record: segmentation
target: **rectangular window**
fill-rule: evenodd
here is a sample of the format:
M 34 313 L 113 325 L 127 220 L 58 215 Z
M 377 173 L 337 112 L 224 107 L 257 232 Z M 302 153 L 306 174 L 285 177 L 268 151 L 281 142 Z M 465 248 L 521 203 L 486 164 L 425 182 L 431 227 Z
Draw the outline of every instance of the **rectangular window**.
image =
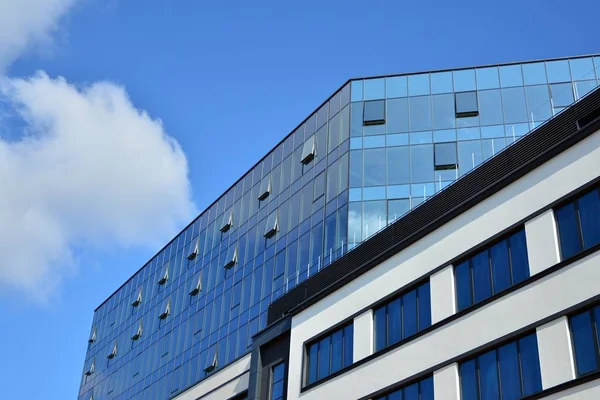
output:
M 233 223 L 233 210 L 230 210 L 225 212 L 223 217 L 222 222 L 220 229 L 221 232 L 226 232 L 232 227 Z
M 277 232 L 278 230 L 278 219 L 277 210 L 273 211 L 268 217 L 266 222 L 265 231 L 263 235 L 264 237 L 269 238 L 273 237 Z
M 363 111 L 363 125 L 378 125 L 385 124 L 385 100 L 377 100 L 375 101 L 368 101 L 364 102 Z
M 265 177 L 261 182 L 258 198 L 261 201 L 266 199 L 269 195 L 271 191 L 271 181 L 270 174 Z
M 436 143 L 434 146 L 434 151 L 435 169 L 438 170 L 456 169 L 458 167 L 457 152 L 457 147 L 456 142 L 448 142 L 446 143 Z
M 431 325 L 430 283 L 427 282 L 414 289 L 375 309 L 374 310 L 375 336 L 375 351 L 379 351 L 413 335 Z
M 224 268 L 230 268 L 234 266 L 237 262 L 238 256 L 237 244 L 234 244 L 228 249 L 225 260 L 224 264 Z
M 499 241 L 456 265 L 455 272 L 458 311 L 460 311 L 480 302 L 528 278 L 529 272 L 525 232 L 523 228 L 518 231 Z
M 459 370 L 462 400 L 502 399 L 517 399 L 534 394 L 542 390 L 539 358 L 536 333 L 532 333 L 522 338 L 503 345 L 459 364 Z
M 312 384 L 352 364 L 353 360 L 353 324 L 351 323 L 326 336 L 308 344 L 306 349 L 307 361 L 305 364 L 307 366 L 306 377 L 306 385 Z
M 577 376 L 582 376 L 597 371 L 600 367 L 600 357 L 598 333 L 598 324 L 600 321 L 600 305 L 570 317 L 569 321 L 573 344 Z
M 572 201 L 554 210 L 559 233 L 561 252 L 563 260 L 575 255 L 599 243 L 600 243 L 600 198 L 597 187 Z
M 431 376 L 416 382 L 405 386 L 390 393 L 386 395 L 375 398 L 374 400 L 434 400 L 433 383 L 433 377 Z
M 307 164 L 311 162 L 314 158 L 316 154 L 316 150 L 315 139 L 314 135 L 313 135 L 305 142 L 302 149 L 301 158 L 301 163 L 306 165 Z
M 477 96 L 477 92 L 473 91 L 468 92 L 461 92 L 455 93 L 455 112 L 457 118 L 470 117 L 477 116 L 479 113 Z
M 269 399 L 272 400 L 282 400 L 284 397 L 284 382 L 285 362 L 281 362 L 272 367 L 271 372 L 271 381 Z

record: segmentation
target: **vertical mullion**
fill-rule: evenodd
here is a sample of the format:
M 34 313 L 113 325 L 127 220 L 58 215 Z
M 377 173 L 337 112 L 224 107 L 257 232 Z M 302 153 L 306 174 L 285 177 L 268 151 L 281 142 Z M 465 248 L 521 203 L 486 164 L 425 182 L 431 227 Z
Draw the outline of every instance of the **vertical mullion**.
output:
M 498 387 L 499 399 L 503 399 L 502 386 L 502 379 L 500 370 L 499 349 L 498 347 L 495 351 L 496 361 L 497 374 L 498 382 Z
M 519 339 L 515 340 L 517 351 L 517 357 L 519 373 L 520 391 L 521 396 L 522 396 L 524 392 L 523 371 L 521 356 L 521 353 L 520 344 Z
M 512 247 L 510 237 L 512 237 L 512 235 L 508 237 L 505 240 L 507 244 L 508 258 L 509 274 L 510 278 L 510 282 L 511 286 L 514 285 L 513 261 L 512 258 Z
M 589 312 L 591 318 L 593 333 L 594 331 L 594 338 L 595 356 L 597 363 L 597 364 L 600 369 L 600 352 L 598 332 L 595 316 L 594 309 L 593 307 Z
M 475 289 L 474 274 L 472 262 L 472 258 L 468 260 L 469 266 L 469 275 L 471 283 L 470 287 L 471 291 L 471 306 L 475 304 Z
M 575 211 L 576 215 L 576 219 L 578 231 L 578 235 L 580 247 L 579 253 L 580 252 L 584 250 L 584 246 L 583 233 L 581 219 L 579 204 L 579 199 L 576 199 L 574 203 Z
M 404 339 L 405 338 L 404 331 L 404 294 L 400 299 L 400 312 L 399 321 L 401 326 L 400 327 L 400 341 Z
M 383 348 L 387 347 L 389 343 L 389 335 L 390 323 L 389 308 L 389 304 L 387 304 L 383 307 L 385 307 L 385 341 L 384 346 Z
M 477 395 L 478 399 L 482 399 L 481 386 L 481 381 L 479 361 L 479 357 L 475 357 L 474 359 L 475 363 L 476 381 L 477 391 Z
M 488 246 L 488 249 L 486 250 L 487 256 L 489 275 L 489 281 L 491 290 L 491 294 L 490 297 L 494 295 L 495 293 L 493 278 L 492 262 L 491 257 L 491 246 Z

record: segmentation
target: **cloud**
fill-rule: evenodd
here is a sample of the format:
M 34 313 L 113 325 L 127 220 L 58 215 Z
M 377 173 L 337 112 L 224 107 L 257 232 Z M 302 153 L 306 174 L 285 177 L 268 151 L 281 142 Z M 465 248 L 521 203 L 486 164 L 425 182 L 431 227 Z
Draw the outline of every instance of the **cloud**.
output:
M 0 72 L 4 71 L 12 61 L 33 47 L 40 46 L 47 47 L 52 41 L 52 35 L 57 32 L 61 19 L 79 0 L 0 0 Z
M 177 142 L 167 135 L 160 121 L 135 108 L 122 87 L 103 81 L 80 89 L 61 78 L 52 79 L 42 72 L 30 78 L 0 78 L 0 102 L 4 102 L 14 117 L 7 120 L 19 134 L 15 141 L 0 137 L 0 261 L 0 285 L 20 288 L 41 299 L 51 296 L 60 282 L 75 266 L 78 249 L 102 249 L 115 246 L 126 248 L 130 246 L 155 244 L 172 234 L 196 212 L 192 202 L 186 157 Z

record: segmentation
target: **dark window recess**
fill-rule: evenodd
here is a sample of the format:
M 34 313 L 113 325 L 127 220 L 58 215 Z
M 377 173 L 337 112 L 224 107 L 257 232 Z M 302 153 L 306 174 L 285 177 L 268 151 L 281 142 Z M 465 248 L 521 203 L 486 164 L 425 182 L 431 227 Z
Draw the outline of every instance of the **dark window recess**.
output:
M 85 375 L 88 376 L 92 375 L 95 371 L 95 363 L 93 360 L 89 368 L 86 370 Z
M 277 211 L 275 211 L 269 215 L 267 219 L 267 222 L 265 228 L 264 237 L 269 238 L 273 237 L 277 232 L 278 230 L 278 218 Z
M 159 319 L 165 319 L 170 313 L 170 299 L 168 299 L 165 303 L 163 310 L 159 316 Z
M 271 182 L 270 175 L 266 176 L 261 182 L 259 194 L 258 199 L 262 201 L 263 200 L 264 200 L 268 197 L 271 192 Z
M 477 92 L 473 91 L 468 92 L 461 92 L 455 93 L 455 109 L 457 118 L 478 116 L 479 112 L 478 109 L 478 105 Z
M 353 323 L 339 329 L 334 332 L 311 343 L 306 346 L 307 353 L 307 359 L 305 364 L 307 368 L 305 382 L 307 386 L 321 380 L 330 375 L 353 363 Z
M 137 330 L 136 330 L 131 338 L 133 341 L 137 340 L 142 336 L 143 326 L 142 321 L 140 321 Z
M 202 274 L 199 274 L 199 276 L 197 280 L 195 285 L 194 285 L 189 293 L 189 295 L 194 296 L 198 294 L 202 289 Z
M 271 381 L 269 399 L 272 400 L 283 400 L 284 396 L 284 382 L 285 362 L 281 362 L 271 368 Z
M 117 354 L 117 343 L 115 340 L 115 342 L 110 353 L 107 356 L 108 359 L 113 359 Z
M 89 340 L 88 338 L 88 343 L 94 343 L 96 340 L 96 327 L 94 327 L 91 334 Z
M 316 149 L 315 138 L 313 134 L 305 143 L 304 143 L 301 156 L 301 160 L 300 160 L 302 164 L 307 164 L 311 162 L 314 158 L 316 154 Z
M 577 376 L 580 377 L 596 371 L 600 369 L 599 333 L 600 313 L 600 305 L 570 317 L 569 319 L 573 345 Z
M 224 214 L 222 222 L 220 229 L 221 232 L 225 232 L 229 230 L 232 227 L 233 223 L 233 210 L 229 210 Z
M 480 302 L 528 278 L 530 274 L 529 269 L 525 232 L 523 228 L 519 231 L 489 246 L 456 265 L 455 272 L 457 299 L 458 311 L 462 310 Z
M 559 234 L 562 259 L 567 259 L 599 243 L 600 243 L 600 198 L 598 188 L 594 189 L 580 196 L 568 203 L 554 210 Z
M 403 386 L 403 387 L 392 392 L 386 395 L 375 398 L 374 400 L 433 400 L 434 398 L 433 377 L 431 376 L 417 382 Z
M 445 143 L 439 143 L 435 144 L 434 149 L 435 169 L 438 170 L 456 169 L 458 167 L 457 150 L 456 142 L 449 142 Z
M 157 282 L 160 285 L 164 285 L 167 281 L 169 278 L 169 267 L 167 264 L 164 268 L 164 272 L 160 278 Z
M 363 109 L 363 125 L 376 125 L 385 124 L 385 100 L 377 100 L 375 101 L 368 101 L 364 102 Z
M 578 129 L 581 129 L 585 127 L 593 122 L 598 119 L 600 119 L 600 108 L 596 108 L 596 109 L 592 111 L 584 117 L 580 118 L 577 122 Z
M 134 307 L 136 307 L 140 305 L 142 301 L 142 289 L 140 288 L 137 295 L 135 299 L 132 303 L 131 305 Z
M 427 282 L 379 307 L 374 310 L 375 334 L 375 351 L 379 351 L 413 335 L 431 325 L 431 315 L 430 284 Z
M 542 390 L 540 367 L 536 333 L 533 333 L 518 340 L 500 346 L 478 356 L 460 363 L 459 368 L 461 395 L 461 400 L 508 399 L 517 399 L 534 394 Z
M 224 268 L 230 268 L 234 266 L 237 262 L 238 256 L 237 244 L 233 246 L 232 246 L 228 249 L 224 265 Z
M 190 248 L 190 252 L 188 253 L 187 258 L 188 260 L 192 260 L 196 258 L 196 257 L 199 253 L 199 239 L 198 239 L 193 247 Z
M 218 366 L 218 356 L 217 345 L 215 345 L 210 348 L 209 348 L 206 361 L 203 369 L 207 373 L 211 372 L 217 368 Z

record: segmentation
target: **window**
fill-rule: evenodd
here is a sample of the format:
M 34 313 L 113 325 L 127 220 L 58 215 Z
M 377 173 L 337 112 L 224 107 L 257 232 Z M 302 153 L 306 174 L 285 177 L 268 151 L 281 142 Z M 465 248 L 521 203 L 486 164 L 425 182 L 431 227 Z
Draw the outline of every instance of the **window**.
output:
M 221 232 L 226 232 L 232 227 L 233 223 L 233 210 L 229 210 L 228 212 L 225 212 L 220 229 Z
M 285 363 L 281 362 L 272 367 L 271 372 L 271 385 L 269 399 L 272 400 L 282 400 L 284 397 L 284 381 Z
M 264 178 L 261 182 L 260 189 L 258 197 L 259 200 L 265 200 L 269 195 L 271 191 L 271 182 L 270 173 L 268 176 Z
M 377 100 L 375 101 L 368 101 L 364 102 L 363 109 L 363 125 L 369 126 L 370 125 L 378 125 L 385 124 L 385 100 Z
M 533 333 L 520 339 L 506 344 L 459 364 L 459 370 L 462 400 L 505 399 L 518 399 L 542 391 L 540 367 L 536 334 Z
M 94 326 L 92 330 L 92 332 L 89 339 L 88 338 L 88 343 L 90 343 L 90 344 L 96 341 L 96 327 Z
M 235 244 L 228 249 L 227 254 L 225 260 L 224 268 L 230 268 L 234 266 L 237 262 L 238 257 L 237 244 Z
M 169 266 L 167 263 L 164 267 L 164 272 L 161 276 L 159 280 L 156 282 L 160 285 L 163 285 L 168 281 L 169 277 Z
M 600 200 L 598 189 L 595 189 L 580 196 L 569 203 L 555 209 L 555 216 L 557 223 L 559 234 L 562 258 L 566 259 L 591 247 L 600 243 Z
M 136 307 L 140 305 L 142 301 L 142 289 L 141 287 L 138 291 L 138 293 L 134 301 L 133 301 L 131 305 L 134 307 Z
M 202 273 L 200 273 L 197 280 L 195 285 L 194 285 L 189 293 L 190 296 L 194 296 L 198 294 L 202 289 Z
M 528 278 L 529 274 L 529 269 L 526 244 L 526 239 L 524 229 L 520 229 L 519 231 L 497 242 L 458 264 L 455 269 L 455 273 L 458 311 L 459 311 L 478 303 Z
M 269 215 L 266 222 L 265 231 L 263 236 L 266 238 L 270 238 L 274 236 L 276 233 L 278 229 L 278 220 L 277 211 L 275 211 Z
M 113 359 L 117 354 L 117 341 L 115 341 L 113 347 L 111 351 L 107 356 L 108 359 Z
M 204 366 L 204 370 L 207 374 L 208 373 L 216 369 L 218 365 L 218 356 L 217 345 L 215 345 L 210 348 L 209 348 L 207 356 L 205 365 Z
M 420 381 L 407 385 L 388 394 L 377 398 L 375 400 L 434 400 L 433 381 L 433 377 L 431 376 Z
M 461 92 L 455 93 L 455 110 L 457 118 L 477 116 L 479 114 L 477 96 L 477 94 L 474 90 L 469 92 Z
M 600 321 L 600 306 L 596 306 L 590 309 L 570 317 L 570 328 L 572 337 L 577 376 L 582 376 L 598 370 L 600 367 L 600 356 L 598 334 L 598 324 Z
M 95 372 L 95 361 L 92 361 L 90 365 L 90 366 L 85 373 L 86 376 L 90 376 L 91 375 Z
M 192 260 L 196 258 L 196 257 L 199 253 L 199 237 L 195 244 L 191 249 L 187 256 L 188 261 L 189 260 Z
M 165 319 L 170 313 L 170 299 L 168 299 L 165 303 L 163 310 L 159 316 L 159 319 Z
M 301 158 L 301 163 L 306 165 L 307 164 L 311 162 L 314 158 L 316 154 L 316 150 L 315 139 L 314 135 L 313 135 L 305 142 L 302 149 Z
M 427 282 L 379 307 L 374 310 L 375 334 L 375 351 L 379 351 L 413 335 L 431 325 L 431 315 L 430 284 Z
M 352 364 L 353 360 L 353 324 L 351 323 L 322 338 L 307 345 L 307 364 L 306 384 L 309 385 L 318 381 Z
M 435 144 L 434 151 L 435 169 L 438 170 L 456 169 L 458 167 L 457 154 L 457 149 L 456 142 L 448 142 L 446 143 L 439 143 Z
M 134 341 L 139 339 L 142 335 L 142 321 L 140 321 L 140 322 L 137 329 L 131 338 Z

